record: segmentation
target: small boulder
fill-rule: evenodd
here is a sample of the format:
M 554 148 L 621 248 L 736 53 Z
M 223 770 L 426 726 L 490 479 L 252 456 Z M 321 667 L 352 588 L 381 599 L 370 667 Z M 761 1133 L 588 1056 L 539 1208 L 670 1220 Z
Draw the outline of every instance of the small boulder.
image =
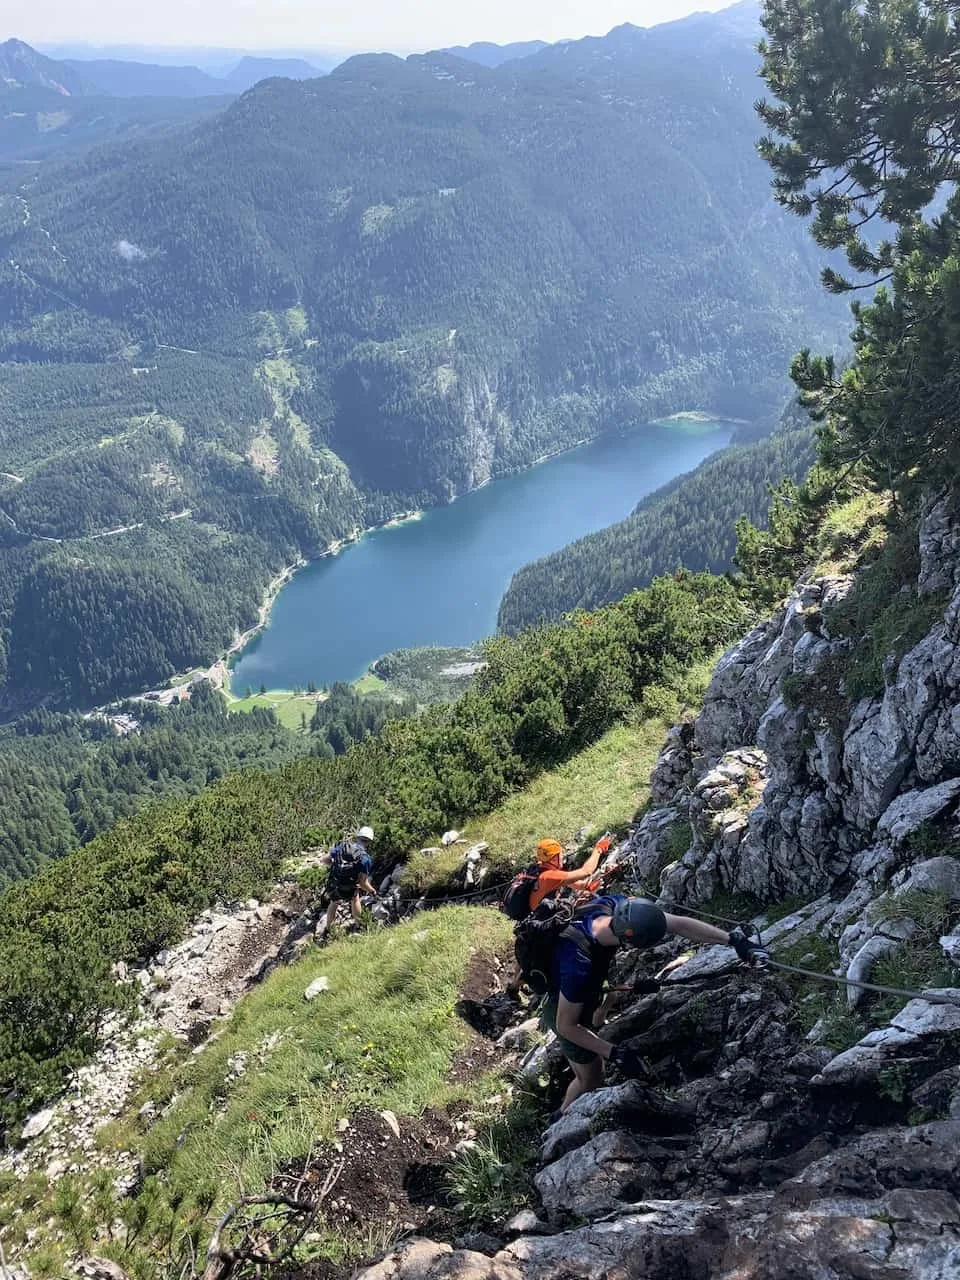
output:
M 526 1209 L 519 1212 L 506 1223 L 504 1230 L 508 1235 L 522 1235 L 549 1234 L 551 1228 L 538 1217 L 532 1210 Z
M 644 1158 L 644 1148 L 629 1134 L 619 1131 L 603 1132 L 549 1165 L 535 1177 L 535 1184 L 552 1222 L 570 1216 L 585 1218 L 607 1213 L 626 1203 L 639 1199 L 656 1172 Z
M 954 857 L 943 855 L 916 863 L 910 870 L 902 884 L 897 887 L 894 895 L 897 899 L 909 892 L 942 893 L 953 901 L 960 900 L 960 860 Z
M 882 814 L 877 825 L 877 834 L 887 837 L 897 846 L 922 826 L 939 815 L 960 796 L 960 778 L 947 780 L 931 787 L 908 791 L 897 797 Z
M 951 963 L 956 967 L 960 967 L 960 933 L 955 933 L 940 937 L 939 942 L 942 949 Z
M 329 990 L 330 982 L 329 977 L 322 975 L 312 981 L 304 991 L 304 998 L 308 1001 L 314 1000 L 317 996 Z
M 56 1112 L 52 1107 L 40 1111 L 28 1118 L 23 1127 L 20 1137 L 25 1141 L 29 1141 L 39 1136 L 47 1130 L 54 1118 Z
M 74 1265 L 74 1271 L 85 1280 L 128 1280 L 127 1274 L 113 1261 L 97 1256 L 91 1256 L 82 1259 Z

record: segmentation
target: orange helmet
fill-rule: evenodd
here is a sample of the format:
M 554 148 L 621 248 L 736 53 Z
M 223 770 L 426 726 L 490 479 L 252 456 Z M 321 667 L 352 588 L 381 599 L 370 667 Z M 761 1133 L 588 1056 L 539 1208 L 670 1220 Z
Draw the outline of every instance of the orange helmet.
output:
M 539 842 L 536 848 L 537 863 L 548 864 L 559 860 L 563 853 L 563 847 L 559 841 L 553 838 L 545 838 Z

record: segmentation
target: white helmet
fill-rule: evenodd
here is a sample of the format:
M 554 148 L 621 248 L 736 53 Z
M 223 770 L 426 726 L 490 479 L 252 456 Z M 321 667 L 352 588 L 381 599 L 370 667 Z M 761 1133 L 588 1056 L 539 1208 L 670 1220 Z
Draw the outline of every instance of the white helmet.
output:
M 357 833 L 357 838 L 363 840 L 371 841 L 374 840 L 374 833 L 371 827 L 367 825 L 360 827 Z

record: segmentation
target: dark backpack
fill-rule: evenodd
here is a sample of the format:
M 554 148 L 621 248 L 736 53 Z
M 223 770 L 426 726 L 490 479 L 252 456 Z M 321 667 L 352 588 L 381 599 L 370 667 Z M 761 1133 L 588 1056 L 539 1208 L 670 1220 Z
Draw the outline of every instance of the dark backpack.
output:
M 348 840 L 331 848 L 330 878 L 331 886 L 335 892 L 342 894 L 352 894 L 362 871 L 365 849 L 356 841 Z
M 587 952 L 592 945 L 580 930 L 571 928 L 579 913 L 570 899 L 555 899 L 551 897 L 546 899 L 530 914 L 515 926 L 515 955 L 522 981 L 537 995 L 546 994 L 552 982 L 554 955 L 557 943 L 566 936 Z
M 501 910 L 511 919 L 517 922 L 524 921 L 531 911 L 530 900 L 540 875 L 540 866 L 535 863 L 517 874 L 510 883 L 507 888 L 500 905 Z

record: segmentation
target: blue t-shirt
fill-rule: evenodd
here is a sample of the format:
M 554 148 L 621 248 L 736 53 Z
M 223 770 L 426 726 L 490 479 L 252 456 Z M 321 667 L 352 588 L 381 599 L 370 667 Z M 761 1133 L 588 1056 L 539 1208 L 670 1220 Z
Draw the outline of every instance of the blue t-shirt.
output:
M 597 1000 L 617 949 L 599 945 L 593 939 L 591 925 L 596 918 L 611 915 L 618 903 L 624 900 L 624 895 L 606 895 L 597 898 L 584 908 L 569 928 L 581 934 L 582 938 L 561 938 L 557 944 L 554 955 L 553 988 L 574 1004 L 587 1004 Z

